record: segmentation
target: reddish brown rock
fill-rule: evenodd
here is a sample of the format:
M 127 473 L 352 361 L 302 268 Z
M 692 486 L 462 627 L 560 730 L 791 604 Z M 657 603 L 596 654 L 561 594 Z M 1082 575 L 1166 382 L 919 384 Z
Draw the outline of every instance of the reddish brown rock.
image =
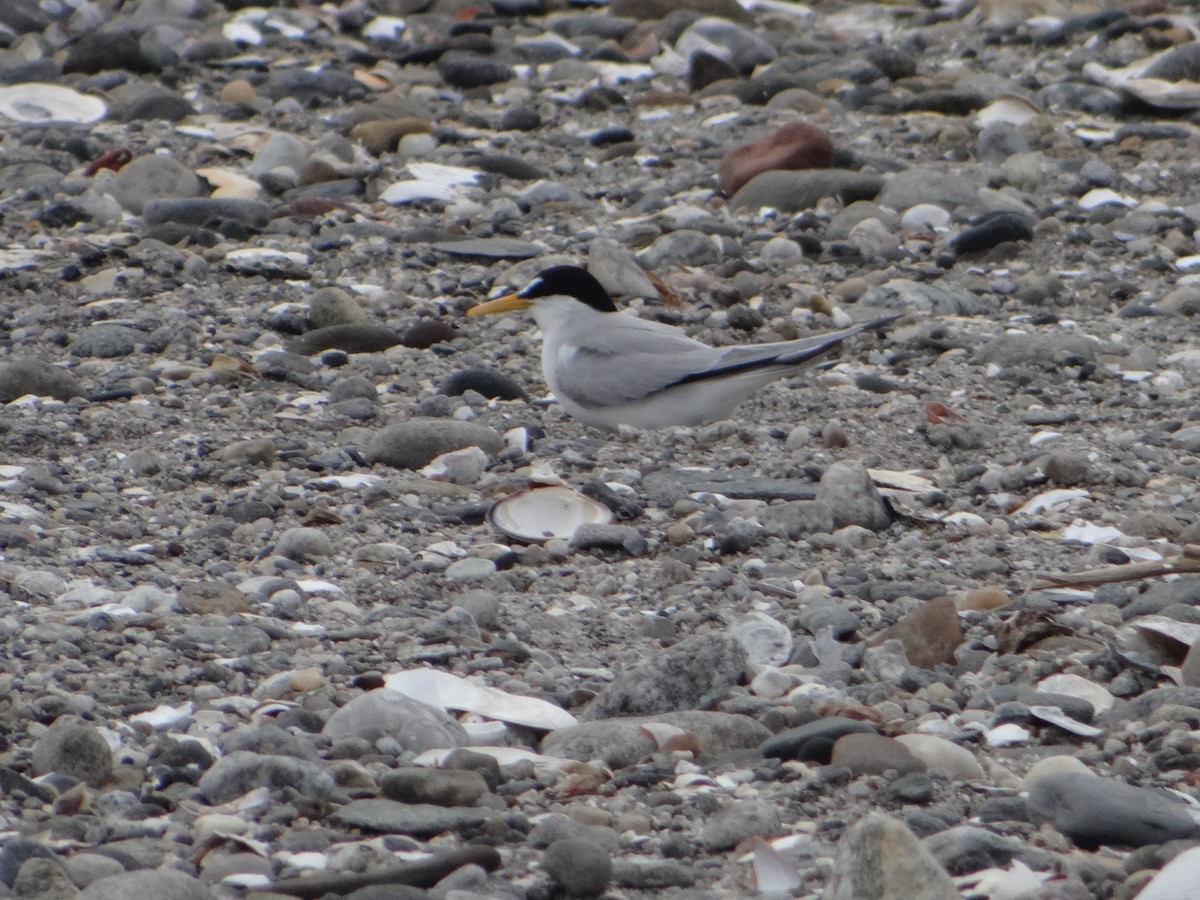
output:
M 821 128 L 805 123 L 793 123 L 783 127 L 770 136 L 741 147 L 724 156 L 719 167 L 719 176 L 722 190 L 730 197 L 752 179 L 763 172 L 781 170 L 824 169 L 834 165 L 834 147 L 831 137 Z
M 899 640 L 903 645 L 910 665 L 922 668 L 931 668 L 941 663 L 955 663 L 954 651 L 963 641 L 964 635 L 955 605 L 949 597 L 943 596 L 930 600 L 873 638 L 870 645 L 875 646 L 889 639 Z

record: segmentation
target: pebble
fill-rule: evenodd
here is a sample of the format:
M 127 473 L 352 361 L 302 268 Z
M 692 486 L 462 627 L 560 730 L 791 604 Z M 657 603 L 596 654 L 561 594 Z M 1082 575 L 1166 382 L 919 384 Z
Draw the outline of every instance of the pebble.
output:
M 782 820 L 777 810 L 766 804 L 754 801 L 742 801 L 710 818 L 704 825 L 699 835 L 700 841 L 706 849 L 716 851 L 732 849 L 748 837 L 754 836 L 771 837 L 782 830 Z
M 98 787 L 106 782 L 113 773 L 113 754 L 107 742 L 95 726 L 69 716 L 57 718 L 34 745 L 31 763 L 36 774 L 44 775 L 52 773 L 78 779 L 91 787 Z
M 561 891 L 568 897 L 595 897 L 604 893 L 612 879 L 613 863 L 608 853 L 602 848 L 586 840 L 567 838 L 551 844 L 542 855 L 542 867 Z
M 926 765 L 898 741 L 881 735 L 868 733 L 850 733 L 842 736 L 834 743 L 830 758 L 830 764 L 848 769 L 852 775 L 881 775 L 889 771 L 894 771 L 902 775 L 915 772 L 925 772 Z
M 1102 845 L 1140 846 L 1196 837 L 1198 827 L 1181 804 L 1158 792 L 1090 774 L 1066 771 L 1050 773 L 1038 778 L 1030 788 L 1028 802 L 1030 819 L 1039 824 L 1047 822 L 1081 847 L 1092 849 Z
M 366 455 L 371 462 L 404 469 L 418 469 L 427 465 L 436 457 L 449 451 L 475 446 L 492 455 L 499 453 L 503 446 L 502 438 L 492 428 L 474 423 L 434 419 L 413 419 L 408 421 L 392 425 L 376 433 L 367 444 Z
M 334 740 L 356 737 L 372 743 L 386 737 L 396 742 L 400 747 L 417 753 L 433 748 L 465 746 L 468 741 L 466 732 L 458 722 L 439 709 L 412 699 L 395 691 L 383 689 L 368 692 L 347 703 L 335 712 L 325 724 L 322 733 Z
M 761 751 L 764 757 L 814 762 L 824 765 L 831 763 L 833 748 L 842 737 L 852 734 L 876 734 L 875 728 L 865 721 L 838 716 L 829 716 L 792 729 L 779 732 L 762 744 Z

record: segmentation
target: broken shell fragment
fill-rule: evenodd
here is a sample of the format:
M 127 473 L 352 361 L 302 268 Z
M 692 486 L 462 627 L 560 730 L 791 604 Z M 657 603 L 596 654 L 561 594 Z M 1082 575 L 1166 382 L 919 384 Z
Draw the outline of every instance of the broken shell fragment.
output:
M 526 543 L 539 543 L 555 538 L 569 540 L 579 526 L 586 524 L 609 524 L 614 516 L 607 507 L 569 488 L 558 486 L 547 486 L 517 493 L 497 501 L 488 512 L 487 518 L 490 525 L 499 532 L 514 540 Z

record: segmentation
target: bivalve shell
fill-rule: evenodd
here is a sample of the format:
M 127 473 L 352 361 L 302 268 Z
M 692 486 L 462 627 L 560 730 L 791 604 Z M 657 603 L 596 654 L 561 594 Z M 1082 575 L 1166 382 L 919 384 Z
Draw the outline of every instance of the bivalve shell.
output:
M 500 533 L 514 540 L 526 543 L 539 543 L 555 538 L 569 540 L 577 528 L 585 524 L 609 524 L 613 518 L 612 512 L 605 506 L 569 488 L 558 486 L 547 486 L 517 493 L 500 500 L 493 505 L 487 515 L 488 523 Z
M 107 105 L 98 98 L 85 95 L 63 86 L 46 83 L 29 82 L 0 88 L 0 116 L 20 122 L 34 124 L 46 124 L 54 122 L 89 123 L 100 121 L 107 113 Z

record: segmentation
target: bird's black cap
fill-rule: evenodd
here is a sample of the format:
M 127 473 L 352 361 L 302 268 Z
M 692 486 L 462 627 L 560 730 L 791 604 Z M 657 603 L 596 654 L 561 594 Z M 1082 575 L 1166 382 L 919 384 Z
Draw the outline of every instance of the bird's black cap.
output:
M 517 296 L 527 300 L 558 295 L 570 296 L 600 312 L 614 312 L 618 311 L 611 297 L 594 276 L 581 267 L 568 265 L 561 265 L 548 268 L 539 273 Z

